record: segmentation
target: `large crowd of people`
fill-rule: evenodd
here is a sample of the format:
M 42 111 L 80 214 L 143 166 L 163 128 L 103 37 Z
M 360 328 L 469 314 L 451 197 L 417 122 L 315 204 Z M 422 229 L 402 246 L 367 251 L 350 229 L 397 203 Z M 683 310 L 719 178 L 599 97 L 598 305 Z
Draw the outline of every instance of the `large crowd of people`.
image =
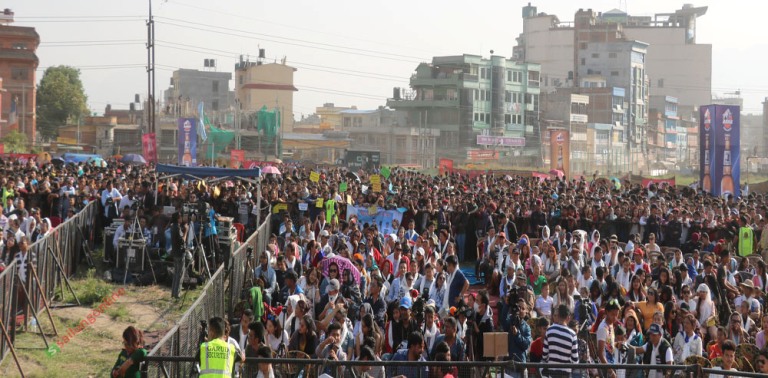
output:
M 265 195 L 270 204 L 287 203 L 285 210 L 273 217 L 275 234 L 254 271 L 254 285 L 261 293 L 262 303 L 249 302 L 250 331 L 233 336 L 247 352 L 264 344 L 277 356 L 302 356 L 343 360 L 473 361 L 500 358 L 518 362 L 605 363 L 606 369 L 512 369 L 512 377 L 530 374 L 612 377 L 628 373 L 614 368 L 617 363 L 700 365 L 718 368 L 768 372 L 765 334 L 768 330 L 768 316 L 763 317 L 768 277 L 763 255 L 768 252 L 768 235 L 766 231 L 766 197 L 760 195 L 713 197 L 689 187 L 648 186 L 599 178 L 547 179 L 488 174 L 472 177 L 450 174 L 432 176 L 396 168 L 376 191 L 369 177 L 380 172 L 355 172 L 355 176 L 336 168 L 320 171 L 320 181 L 310 181 L 310 169 L 286 167 L 284 173 L 267 181 Z M 346 206 L 371 207 L 402 212 L 401 222 L 393 221 L 392 233 L 383 233 L 376 222 L 363 223 L 354 215 L 347 218 Z M 417 368 L 349 368 L 356 375 L 416 377 Z M 485 333 L 507 332 L 508 350 L 495 356 L 483 350 Z M 470 374 L 456 369 L 434 368 L 427 374 L 438 377 Z M 348 373 L 341 368 L 328 373 L 336 377 Z
M 57 165 L 5 161 L 2 166 L 0 226 L 0 268 L 14 260 L 22 266 L 35 261 L 26 251 L 29 245 L 94 200 L 102 206 L 104 227 L 117 218 L 125 219 L 123 234 L 137 223 L 149 246 L 183 262 L 185 250 L 199 242 L 213 264 L 226 263 L 227 255 L 215 249 L 216 219 L 231 218 L 249 233 L 257 228 L 257 214 L 271 215 L 272 234 L 266 251 L 257 251 L 251 279 L 247 282 L 245 304 L 232 326 L 216 321 L 217 335 L 228 339 L 242 357 L 279 356 L 338 360 L 447 361 L 512 360 L 516 362 L 605 363 L 605 369 L 509 369 L 510 376 L 615 376 L 631 374 L 615 368 L 617 364 L 699 364 L 730 370 L 768 372 L 766 293 L 768 289 L 766 213 L 768 197 L 758 194 L 717 198 L 692 188 L 650 185 L 592 177 L 544 179 L 488 173 L 469 176 L 456 174 L 428 175 L 396 167 L 386 172 L 351 172 L 345 168 L 278 165 L 282 173 L 262 177 L 260 210 L 257 185 L 235 178 L 209 183 L 182 178 L 162 179 L 151 167 L 114 164 L 104 168 L 83 164 Z M 417 377 L 467 376 L 472 373 L 452 368 L 372 367 L 326 368 L 328 376 Z M 349 206 L 400 212 L 383 233 L 381 223 L 361 221 L 357 215 L 347 216 Z M 507 351 L 484 351 L 484 336 L 493 332 L 506 332 Z M 271 367 L 262 363 L 251 375 L 269 376 Z M 197 202 L 209 204 L 200 211 L 183 211 Z M 174 206 L 174 216 L 163 210 Z

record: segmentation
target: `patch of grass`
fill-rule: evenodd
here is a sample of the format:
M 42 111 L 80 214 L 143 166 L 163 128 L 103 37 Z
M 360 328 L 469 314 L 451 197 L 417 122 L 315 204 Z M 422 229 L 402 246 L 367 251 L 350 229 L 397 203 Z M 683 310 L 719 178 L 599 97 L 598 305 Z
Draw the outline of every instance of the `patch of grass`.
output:
M 106 314 L 110 316 L 114 321 L 132 322 L 135 320 L 131 317 L 127 308 L 123 303 L 119 303 L 109 307 L 106 311 Z
M 79 279 L 71 280 L 72 287 L 76 294 L 82 305 L 86 306 L 101 302 L 104 297 L 112 294 L 117 287 L 116 286 L 105 281 L 96 275 L 96 270 L 90 268 L 83 279 Z M 64 300 L 65 302 L 74 303 L 75 299 L 70 292 L 65 291 Z

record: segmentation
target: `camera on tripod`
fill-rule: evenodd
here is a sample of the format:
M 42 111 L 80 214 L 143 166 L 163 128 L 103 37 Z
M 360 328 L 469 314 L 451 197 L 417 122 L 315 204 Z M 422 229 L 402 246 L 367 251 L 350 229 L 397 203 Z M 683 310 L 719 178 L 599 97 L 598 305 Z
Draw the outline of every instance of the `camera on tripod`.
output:
M 522 320 L 519 313 L 520 309 L 518 302 L 520 298 L 516 290 L 513 289 L 508 292 L 507 301 L 509 308 L 508 316 L 509 322 L 510 327 L 515 327 L 520 328 Z

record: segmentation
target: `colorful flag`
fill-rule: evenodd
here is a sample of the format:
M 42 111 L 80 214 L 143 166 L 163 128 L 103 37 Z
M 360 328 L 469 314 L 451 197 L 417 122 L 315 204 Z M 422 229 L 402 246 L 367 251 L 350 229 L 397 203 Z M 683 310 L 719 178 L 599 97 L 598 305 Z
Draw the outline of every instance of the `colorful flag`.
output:
M 207 135 L 205 129 L 205 124 L 204 119 L 205 121 L 204 108 L 204 103 L 205 102 L 201 101 L 198 106 L 198 111 L 199 121 L 197 127 L 197 131 L 200 137 L 203 141 L 207 141 Z
M 18 96 L 12 96 L 9 115 L 9 121 L 8 125 L 10 126 L 14 126 L 18 121 L 17 110 L 17 106 Z

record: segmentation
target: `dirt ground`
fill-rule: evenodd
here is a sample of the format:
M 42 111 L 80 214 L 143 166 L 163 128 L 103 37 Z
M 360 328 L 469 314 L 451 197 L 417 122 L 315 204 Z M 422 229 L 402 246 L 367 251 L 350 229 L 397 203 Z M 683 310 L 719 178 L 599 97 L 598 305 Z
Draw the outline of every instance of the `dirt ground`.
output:
M 122 333 L 125 328 L 131 325 L 143 331 L 145 335 L 145 345 L 154 345 L 174 324 L 193 302 L 196 296 L 192 291 L 185 300 L 171 300 L 169 289 L 160 286 L 138 287 L 127 286 L 123 294 L 103 314 L 96 316 L 96 320 L 81 332 L 75 333 L 78 324 L 83 320 L 87 320 L 98 304 L 83 306 L 54 308 L 52 312 L 59 336 L 55 336 L 45 310 L 39 315 L 42 329 L 48 337 L 49 345 L 56 345 L 58 350 L 47 348 L 40 334 L 31 332 L 18 332 L 16 346 L 22 367 L 27 377 L 108 377 L 122 347 Z M 9 354 L 0 366 L 0 377 L 16 377 L 20 375 L 13 359 Z M 114 285 L 115 293 L 121 286 Z

